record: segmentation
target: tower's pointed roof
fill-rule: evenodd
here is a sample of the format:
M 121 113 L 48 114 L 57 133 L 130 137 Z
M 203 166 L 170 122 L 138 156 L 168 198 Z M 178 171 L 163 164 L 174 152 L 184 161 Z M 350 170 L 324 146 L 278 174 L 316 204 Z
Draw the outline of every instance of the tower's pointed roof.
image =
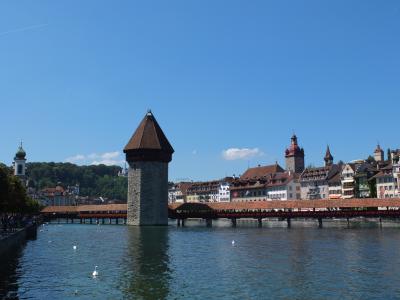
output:
M 149 110 L 141 122 L 131 138 L 127 144 L 124 149 L 124 153 L 126 153 L 128 158 L 129 154 L 140 154 L 140 158 L 135 155 L 135 160 L 156 160 L 164 161 L 166 160 L 171 161 L 166 158 L 171 157 L 174 150 L 166 137 L 151 111 Z
M 380 153 L 384 151 L 381 149 L 381 148 L 379 143 L 378 142 L 377 147 L 374 152 L 375 153 Z
M 330 151 L 330 148 L 328 144 L 326 152 L 325 159 L 332 160 L 333 160 L 333 157 Z

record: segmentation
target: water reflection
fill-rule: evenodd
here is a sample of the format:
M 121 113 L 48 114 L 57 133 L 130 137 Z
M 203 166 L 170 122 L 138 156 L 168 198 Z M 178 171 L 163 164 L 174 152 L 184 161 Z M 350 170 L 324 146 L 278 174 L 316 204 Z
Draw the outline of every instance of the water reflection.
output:
M 168 227 L 129 227 L 127 235 L 128 242 L 127 247 L 127 252 L 125 256 L 124 269 L 122 273 L 122 288 L 125 299 L 166 299 L 169 293 L 169 287 L 170 275 L 168 251 Z

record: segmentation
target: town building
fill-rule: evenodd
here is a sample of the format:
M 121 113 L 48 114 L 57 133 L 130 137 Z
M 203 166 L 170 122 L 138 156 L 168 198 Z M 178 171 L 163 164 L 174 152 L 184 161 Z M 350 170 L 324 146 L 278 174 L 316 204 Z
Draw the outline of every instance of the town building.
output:
M 304 169 L 305 164 L 304 159 L 304 149 L 299 147 L 298 143 L 297 136 L 294 134 L 291 139 L 291 145 L 286 149 L 285 154 L 286 165 L 286 169 L 288 172 L 292 172 L 300 174 Z
M 287 172 L 277 172 L 269 173 L 261 177 L 243 178 L 242 177 L 232 182 L 231 187 L 231 202 L 254 201 L 291 200 L 300 199 L 300 185 L 298 180 L 299 174 Z
M 364 162 L 356 167 L 356 172 L 354 176 L 355 180 L 355 194 L 356 198 L 372 198 L 376 197 L 376 180 L 374 177 L 378 172 L 376 168 L 372 165 L 366 162 Z
M 188 188 L 193 184 L 190 182 L 181 182 L 177 183 L 171 183 L 168 192 L 168 202 L 171 203 L 183 203 L 187 202 L 187 192 Z
M 221 182 L 219 188 L 218 202 L 230 202 L 230 182 Z
M 356 185 L 355 180 L 356 166 L 357 168 L 356 163 L 349 163 L 345 164 L 341 173 L 342 194 L 342 198 L 345 199 L 355 198 L 356 194 Z
M 391 198 L 395 197 L 396 193 L 396 186 L 398 187 L 398 183 L 396 184 L 395 179 L 393 175 L 393 168 L 392 164 L 389 164 L 379 170 L 379 173 L 374 176 L 374 179 L 376 179 L 377 198 Z
M 75 205 L 77 204 L 77 200 L 79 196 L 79 185 L 70 187 L 66 189 L 60 185 L 55 186 L 57 187 L 51 188 L 47 188 L 43 189 L 38 192 L 37 199 L 41 205 L 46 206 L 64 206 Z
M 362 160 L 354 161 L 355 162 L 345 164 L 342 171 L 341 175 L 342 189 L 342 199 L 361 198 L 370 198 L 376 195 L 375 176 L 377 173 L 376 167 L 372 164 Z
M 342 197 L 342 192 L 341 177 L 341 173 L 339 170 L 339 172 L 328 180 L 328 184 L 329 196 L 328 198 L 332 200 L 337 199 L 341 199 Z
M 286 171 L 276 162 L 276 164 L 263 166 L 259 165 L 256 167 L 249 168 L 240 176 L 240 180 L 252 180 L 268 176 L 268 175 L 276 173 L 282 173 Z
M 233 180 L 233 177 L 226 177 L 219 180 L 208 181 L 202 182 L 193 182 L 187 190 L 187 197 L 186 195 L 187 202 L 226 202 L 229 197 L 230 199 L 230 192 L 229 188 L 230 184 Z
M 400 149 L 398 149 L 391 152 L 391 157 L 393 170 L 393 174 L 395 185 L 395 192 L 394 197 L 399 197 L 400 199 Z
M 328 145 L 323 159 L 325 164 L 324 167 L 311 167 L 307 168 L 302 172 L 300 176 L 301 194 L 301 199 L 310 200 L 322 199 L 337 198 L 341 196 L 341 193 L 338 192 L 338 188 L 337 175 L 340 171 L 342 166 L 334 163 L 334 158 L 330 150 Z
M 332 165 L 321 167 L 314 167 L 306 168 L 303 172 L 300 177 L 301 191 L 301 199 L 309 200 L 324 199 L 328 199 L 330 194 L 329 181 L 336 175 L 340 172 L 341 165 L 333 164 Z

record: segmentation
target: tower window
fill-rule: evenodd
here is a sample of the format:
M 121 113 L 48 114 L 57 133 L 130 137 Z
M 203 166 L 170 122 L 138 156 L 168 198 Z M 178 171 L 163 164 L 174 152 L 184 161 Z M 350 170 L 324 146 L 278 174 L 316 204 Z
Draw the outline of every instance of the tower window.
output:
M 17 167 L 17 173 L 18 175 L 22 175 L 23 171 L 23 166 L 19 164 Z

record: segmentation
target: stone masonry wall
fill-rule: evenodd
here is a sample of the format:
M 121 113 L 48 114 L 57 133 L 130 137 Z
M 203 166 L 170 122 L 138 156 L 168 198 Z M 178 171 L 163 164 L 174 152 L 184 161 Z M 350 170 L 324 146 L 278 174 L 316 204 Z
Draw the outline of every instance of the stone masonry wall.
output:
M 158 162 L 129 162 L 128 185 L 128 208 L 127 225 L 168 225 L 168 163 Z

